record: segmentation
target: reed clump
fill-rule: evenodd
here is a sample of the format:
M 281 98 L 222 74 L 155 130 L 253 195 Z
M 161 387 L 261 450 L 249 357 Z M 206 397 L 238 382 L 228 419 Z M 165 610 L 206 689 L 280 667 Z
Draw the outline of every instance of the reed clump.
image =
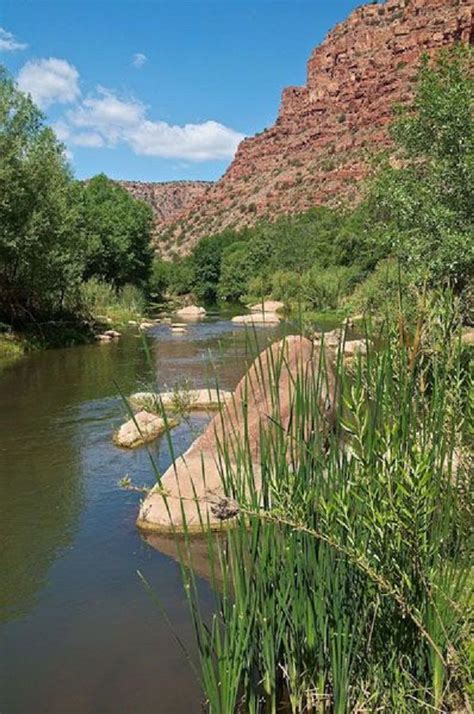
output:
M 240 506 L 235 525 L 218 539 L 206 537 L 216 601 L 212 618 L 202 615 L 198 584 L 193 569 L 189 535 L 182 547 L 182 571 L 196 632 L 206 710 L 215 714 L 242 712 L 440 712 L 469 711 L 467 657 L 471 578 L 469 535 L 470 446 L 469 423 L 472 383 L 458 336 L 455 309 L 440 300 L 424 311 L 423 319 L 411 333 L 401 320 L 385 323 L 375 341 L 384 346 L 358 358 L 348 373 L 338 355 L 338 416 L 334 430 L 323 429 L 319 396 L 326 375 L 323 360 L 317 374 L 299 369 L 292 384 L 290 425 L 278 428 L 278 376 L 284 357 L 267 366 L 266 383 L 272 391 L 272 409 L 262 427 L 258 478 L 243 437 L 239 449 L 223 440 L 218 453 L 227 493 Z

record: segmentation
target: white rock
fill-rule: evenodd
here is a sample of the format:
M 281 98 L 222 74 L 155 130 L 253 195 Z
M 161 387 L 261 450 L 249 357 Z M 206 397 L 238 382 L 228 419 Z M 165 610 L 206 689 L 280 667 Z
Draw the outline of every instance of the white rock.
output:
M 280 323 L 282 318 L 276 313 L 269 312 L 261 313 L 263 312 L 257 313 L 256 312 L 248 315 L 242 315 L 233 317 L 232 320 L 233 323 L 246 325 L 247 324 L 260 324 L 269 326 L 273 326 Z
M 227 403 L 232 397 L 232 392 L 224 390 L 209 389 L 205 389 L 186 390 L 160 393 L 152 392 L 139 392 L 132 394 L 129 400 L 134 407 L 139 408 L 151 409 L 155 411 L 159 410 L 161 405 L 165 410 L 172 409 L 176 406 L 177 401 L 181 401 L 187 410 L 192 410 L 197 411 L 211 409 L 217 409 L 222 405 Z
M 120 428 L 113 436 L 113 440 L 116 445 L 126 448 L 133 448 L 139 446 L 156 438 L 166 430 L 166 425 L 164 420 L 155 414 L 143 410 L 137 413 L 134 418 L 129 420 L 124 424 Z M 168 422 L 169 426 L 174 426 L 177 422 Z
M 272 300 L 267 300 L 260 303 L 255 304 L 249 307 L 252 313 L 276 313 L 284 308 L 284 303 L 280 301 Z
M 95 336 L 96 341 L 103 343 L 107 343 L 112 341 L 114 339 L 109 335 L 103 334 L 99 334 Z
M 202 307 L 194 305 L 190 305 L 177 310 L 175 314 L 180 317 L 186 319 L 198 319 L 204 317 L 206 314 L 206 310 Z
M 115 330 L 108 330 L 103 333 L 104 335 L 109 337 L 112 339 L 117 339 L 121 337 L 121 333 Z

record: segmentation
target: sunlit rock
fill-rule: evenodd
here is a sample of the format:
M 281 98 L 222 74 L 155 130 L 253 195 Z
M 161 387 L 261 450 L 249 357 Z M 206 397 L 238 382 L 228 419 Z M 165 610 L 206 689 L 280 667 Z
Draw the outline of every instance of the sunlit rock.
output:
M 236 464 L 244 462 L 243 474 L 252 473 L 252 484 L 258 494 L 261 486 L 261 438 L 269 441 L 290 429 L 296 376 L 303 373 L 317 375 L 320 361 L 320 350 L 308 339 L 298 336 L 292 336 L 274 344 L 259 356 L 239 383 L 232 399 L 212 420 L 204 432 L 191 446 L 165 473 L 159 485 L 148 494 L 140 508 L 137 524 L 144 531 L 155 532 L 183 531 L 184 523 L 190 532 L 202 532 L 202 523 L 213 529 L 231 522 L 240 507 L 233 499 L 229 500 L 223 481 L 224 476 L 235 472 Z M 320 397 L 321 415 L 320 427 L 330 427 L 334 421 L 336 408 L 336 382 L 332 365 L 327 364 L 327 380 L 322 380 Z M 293 441 L 287 438 L 288 459 Z M 222 443 L 226 443 L 226 457 L 223 458 Z
M 113 436 L 113 440 L 116 445 L 126 448 L 135 448 L 155 439 L 166 431 L 167 426 L 164 419 L 150 412 L 144 410 L 139 412 L 125 423 L 119 429 Z M 168 426 L 173 426 L 177 423 L 168 421 Z

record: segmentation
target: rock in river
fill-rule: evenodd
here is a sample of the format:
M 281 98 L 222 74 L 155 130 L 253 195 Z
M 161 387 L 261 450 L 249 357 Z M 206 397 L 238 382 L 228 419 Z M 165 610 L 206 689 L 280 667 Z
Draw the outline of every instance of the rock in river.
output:
M 204 388 L 202 389 L 178 390 L 160 393 L 154 392 L 138 392 L 131 395 L 130 400 L 131 404 L 135 407 L 149 409 L 153 411 L 160 411 L 161 407 L 167 411 L 174 410 L 178 407 L 191 411 L 205 411 L 211 409 L 217 409 L 227 403 L 232 397 L 232 392 L 224 390 L 211 389 Z
M 194 305 L 190 305 L 177 310 L 175 314 L 180 317 L 186 319 L 197 319 L 205 317 L 206 312 L 205 308 Z
M 134 448 L 142 445 L 147 442 L 152 441 L 166 430 L 166 425 L 164 420 L 155 414 L 142 410 L 120 427 L 113 437 L 114 443 L 119 446 L 126 448 Z M 168 421 L 168 426 L 173 426 L 177 423 Z
M 247 454 L 246 468 L 252 469 L 256 491 L 260 490 L 260 450 L 262 433 L 272 439 L 272 433 L 280 434 L 289 427 L 293 404 L 295 377 L 304 370 L 317 374 L 321 351 L 309 340 L 299 336 L 291 336 L 274 344 L 259 356 L 239 383 L 233 397 L 225 407 L 217 413 L 202 435 L 198 437 L 187 451 L 165 473 L 159 485 L 150 492 L 141 505 L 137 522 L 138 527 L 149 532 L 183 531 L 184 518 L 189 532 L 202 533 L 201 518 L 209 528 L 220 528 L 224 520 L 232 520 L 238 509 L 237 503 L 230 510 L 222 478 L 227 468 L 235 469 L 236 454 Z M 320 404 L 324 422 L 329 428 L 335 417 L 335 379 L 332 365 L 328 365 L 327 378 L 321 391 Z M 224 469 L 221 446 L 225 440 L 229 461 Z M 292 439 L 287 439 L 287 448 L 291 449 Z M 225 501 L 226 509 L 221 507 Z

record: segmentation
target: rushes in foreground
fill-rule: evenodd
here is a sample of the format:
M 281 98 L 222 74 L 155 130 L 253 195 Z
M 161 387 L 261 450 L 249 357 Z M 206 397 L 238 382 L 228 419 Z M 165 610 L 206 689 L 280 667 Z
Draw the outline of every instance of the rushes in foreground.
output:
M 257 487 L 245 439 L 238 449 L 222 442 L 219 456 L 228 495 L 241 505 L 235 526 L 218 538 L 208 535 L 208 551 L 217 604 L 210 623 L 201 614 L 188 534 L 183 548 L 182 569 L 197 635 L 202 683 L 209 713 L 220 714 L 239 712 L 429 712 L 468 711 L 465 658 L 470 584 L 469 512 L 467 500 L 469 472 L 465 441 L 469 378 L 458 342 L 442 332 L 443 315 L 437 316 L 423 346 L 419 333 L 411 343 L 402 332 L 386 324 L 380 336 L 384 346 L 346 369 L 338 356 L 339 408 L 336 428 L 328 435 L 322 427 L 318 396 L 324 376 L 324 366 L 314 375 L 301 367 L 292 384 L 292 410 L 289 428 L 279 430 L 277 377 L 285 356 L 269 365 L 265 380 L 274 395 L 272 411 L 261 430 L 261 491 Z

